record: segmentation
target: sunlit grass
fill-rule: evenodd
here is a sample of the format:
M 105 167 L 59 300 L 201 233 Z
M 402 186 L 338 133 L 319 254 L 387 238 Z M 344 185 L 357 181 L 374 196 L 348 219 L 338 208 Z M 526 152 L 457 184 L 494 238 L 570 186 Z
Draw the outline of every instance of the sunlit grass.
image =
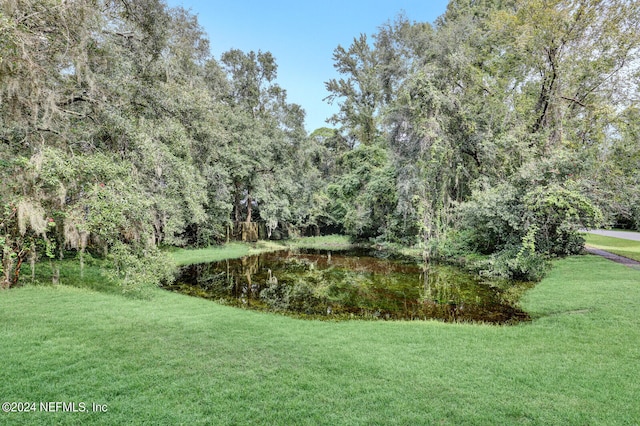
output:
M 239 258 L 248 255 L 250 247 L 248 244 L 236 243 L 229 243 L 224 245 L 210 247 L 199 249 L 180 249 L 169 252 L 170 254 L 177 265 L 186 265 L 196 263 L 213 262 L 225 259 L 230 259 Z
M 347 248 L 351 246 L 348 237 L 339 235 L 328 235 L 330 236 L 308 237 L 304 237 L 295 239 L 279 241 L 259 241 L 255 243 L 249 243 L 233 242 L 222 245 L 199 249 L 174 249 L 170 251 L 170 254 L 178 266 L 198 263 L 212 262 L 226 259 L 233 259 L 264 252 L 280 250 L 291 248 L 301 248 L 334 249 Z
M 622 256 L 639 261 L 640 261 L 640 241 L 636 241 L 593 234 L 585 234 L 586 244 L 592 247 L 607 251 Z
M 327 424 L 471 424 L 478 425 L 513 424 L 636 424 L 640 418 L 640 372 L 637 367 L 640 356 L 640 272 L 591 255 L 557 261 L 549 275 L 525 296 L 522 304 L 535 321 L 515 326 L 448 324 L 437 322 L 315 322 L 238 309 L 157 289 L 150 300 L 129 299 L 124 296 L 66 286 L 29 286 L 0 292 L 0 358 L 0 391 L 3 401 L 78 401 L 108 404 L 108 413 L 0 413 L 0 424 Z
M 327 235 L 325 236 L 307 237 L 303 237 L 286 241 L 286 244 L 290 247 L 299 247 L 315 249 L 335 249 L 348 248 L 352 246 L 348 236 L 340 235 Z

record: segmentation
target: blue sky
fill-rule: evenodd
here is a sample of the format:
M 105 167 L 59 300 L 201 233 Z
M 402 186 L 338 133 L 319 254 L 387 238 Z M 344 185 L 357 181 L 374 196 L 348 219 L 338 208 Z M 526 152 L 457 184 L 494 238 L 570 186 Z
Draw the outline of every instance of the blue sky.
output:
M 295 0 L 251 0 L 247 1 L 237 0 L 222 1 L 218 0 L 168 0 L 169 6 L 181 6 L 197 15 L 200 23 L 209 35 L 212 54 L 218 59 L 223 52 L 235 48 L 245 51 L 270 51 L 274 56 L 278 65 L 278 84 L 286 90 L 289 102 L 300 104 L 306 111 L 306 128 L 310 132 L 319 127 L 329 126 L 323 121 L 337 111 L 337 104 L 330 105 L 322 100 L 328 95 L 323 83 L 338 76 L 333 67 L 332 53 L 339 44 L 347 48 L 358 35 L 363 33 L 369 36 L 375 33 L 380 25 L 393 20 L 402 11 L 411 21 L 432 22 L 445 11 L 448 0 Z

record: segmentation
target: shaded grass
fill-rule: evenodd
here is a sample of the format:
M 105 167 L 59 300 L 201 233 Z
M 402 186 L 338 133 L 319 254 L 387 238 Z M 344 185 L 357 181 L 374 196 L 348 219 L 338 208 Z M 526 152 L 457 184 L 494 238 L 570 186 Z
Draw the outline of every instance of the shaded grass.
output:
M 638 261 L 640 261 L 640 241 L 635 241 L 624 239 L 593 234 L 585 234 L 586 244 L 592 247 L 603 250 Z
M 0 394 L 5 401 L 82 401 L 108 404 L 108 413 L 0 413 L 0 423 L 17 424 L 377 424 L 487 424 L 637 424 L 640 420 L 640 373 L 637 368 L 640 357 L 640 272 L 591 255 L 556 261 L 550 274 L 524 297 L 523 304 L 535 321 L 511 327 L 430 322 L 313 322 L 222 306 L 205 300 L 157 290 L 150 302 L 65 286 L 27 287 L 0 292 L 0 358 Z
M 107 262 L 90 258 L 82 269 L 78 259 L 66 259 L 53 262 L 49 261 L 42 261 L 35 264 L 35 270 L 33 276 L 30 268 L 23 267 L 20 277 L 19 285 L 52 286 L 55 266 L 59 269 L 58 283 L 64 285 L 107 293 L 116 294 L 122 294 L 122 289 L 119 283 L 108 277 L 101 268 Z

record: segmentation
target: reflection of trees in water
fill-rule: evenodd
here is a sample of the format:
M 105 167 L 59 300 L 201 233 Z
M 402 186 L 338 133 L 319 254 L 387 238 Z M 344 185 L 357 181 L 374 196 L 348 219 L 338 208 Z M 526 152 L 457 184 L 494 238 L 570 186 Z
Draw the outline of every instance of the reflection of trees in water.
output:
M 421 274 L 421 278 L 423 285 L 421 291 L 419 308 L 417 315 L 425 317 L 437 317 L 452 321 L 456 321 L 460 316 L 464 314 L 465 304 L 460 291 L 459 280 L 444 268 L 437 268 L 428 261 L 423 266 Z
M 196 265 L 177 282 L 189 282 L 199 290 L 186 293 L 199 295 L 204 292 L 208 298 L 239 306 L 278 311 L 289 311 L 312 316 L 351 316 L 396 319 L 416 319 L 439 318 L 449 321 L 474 320 L 501 322 L 508 320 L 510 307 L 503 305 L 499 293 L 485 285 L 480 285 L 468 275 L 455 268 L 431 264 L 420 266 L 412 263 L 394 262 L 365 256 L 351 257 L 329 252 L 298 255 L 292 252 L 284 252 L 224 261 L 205 265 Z
M 421 304 L 420 317 L 428 318 L 432 317 L 444 319 L 448 321 L 479 321 L 495 323 L 501 323 L 513 321 L 527 320 L 529 315 L 512 305 L 495 283 L 482 281 L 479 277 L 467 274 L 455 267 L 444 265 L 425 264 L 421 275 L 422 283 L 420 298 Z M 525 285 L 525 283 L 510 283 L 510 286 L 517 285 Z

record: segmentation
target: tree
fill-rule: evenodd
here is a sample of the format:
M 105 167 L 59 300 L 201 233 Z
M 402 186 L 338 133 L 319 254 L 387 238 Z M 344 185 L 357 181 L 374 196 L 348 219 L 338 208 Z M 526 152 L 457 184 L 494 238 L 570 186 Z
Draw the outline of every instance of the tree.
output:
M 2 3 L 2 35 L 9 42 L 1 46 L 0 89 L 1 151 L 9 158 L 1 170 L 3 204 L 7 213 L 3 218 L 3 264 L 13 263 L 19 268 L 23 254 L 35 257 L 36 250 L 54 256 L 63 256 L 66 249 L 79 250 L 80 260 L 87 245 L 104 254 L 122 243 L 136 259 L 157 257 L 154 247 L 159 242 L 181 243 L 187 224 L 204 221 L 204 183 L 193 165 L 190 151 L 194 134 L 191 130 L 194 112 L 209 109 L 205 99 L 198 97 L 197 107 L 189 111 L 180 103 L 186 93 L 193 94 L 199 91 L 194 85 L 193 73 L 201 67 L 208 43 L 193 18 L 180 9 L 168 10 L 162 1 L 99 2 L 82 1 L 72 2 L 13 1 Z M 23 226 L 25 217 L 13 214 L 18 205 L 35 214 L 32 227 Z M 51 219 L 43 232 L 35 216 Z
M 541 256 L 575 251 L 573 225 L 560 225 L 547 232 L 537 221 L 544 219 L 559 224 L 557 215 L 581 212 L 574 223 L 597 223 L 593 200 L 613 200 L 612 187 L 602 176 L 634 189 L 634 174 L 629 166 L 614 166 L 633 144 L 627 126 L 621 126 L 620 111 L 629 109 L 636 101 L 639 9 L 637 3 L 622 1 L 455 0 L 450 3 L 445 14 L 432 25 L 408 22 L 403 16 L 382 26 L 370 39 L 361 34 L 347 50 L 339 46 L 334 53 L 335 66 L 345 77 L 327 82 L 331 100 L 341 100 L 340 111 L 333 119 L 352 143 L 387 145 L 396 182 L 397 206 L 394 212 L 395 232 L 406 237 L 419 233 L 427 251 L 434 250 L 449 236 L 462 231 L 455 225 L 456 207 L 485 197 L 494 203 L 505 202 L 505 210 L 516 206 L 531 220 L 532 226 L 503 227 L 504 241 L 486 246 L 493 250 L 536 243 Z M 365 215 L 346 215 L 351 206 L 337 200 L 350 199 L 343 194 L 353 170 L 344 170 L 330 187 L 334 215 L 342 223 L 365 223 Z M 566 207 L 561 214 L 542 207 L 536 200 L 554 200 Z M 495 190 L 507 186 L 515 191 L 512 198 L 493 197 Z M 631 207 L 624 207 L 626 217 L 630 217 Z M 534 218 L 536 209 L 546 212 Z M 592 167 L 577 167 L 578 162 Z
M 606 223 L 614 226 L 640 230 L 640 171 L 640 130 L 638 126 L 640 119 L 638 107 L 634 106 L 621 111 L 613 125 L 614 130 L 606 145 L 598 151 L 585 168 L 583 181 L 584 191 L 600 208 L 605 215 Z
M 380 134 L 378 119 L 383 102 L 381 85 L 376 72 L 379 62 L 376 52 L 369 44 L 366 35 L 361 34 L 359 38 L 355 38 L 348 50 L 339 45 L 333 53 L 334 66 L 340 74 L 347 75 L 346 79 L 332 79 L 325 83 L 327 91 L 331 93 L 325 100 L 332 102 L 338 99 L 345 98 L 340 104 L 340 111 L 329 119 L 332 124 L 341 124 L 347 132 L 347 137 L 352 147 L 359 143 L 367 145 L 373 144 Z
M 561 0 L 547 1 L 517 1 L 513 9 L 503 9 L 492 16 L 489 25 L 502 51 L 497 61 L 501 73 L 508 72 L 512 75 L 517 101 L 522 114 L 529 117 L 526 125 L 531 132 L 541 134 L 541 148 L 545 153 L 557 146 L 587 147 L 603 142 L 605 130 L 611 120 L 607 106 L 613 104 L 623 105 L 632 99 L 633 89 L 628 86 L 626 81 L 638 55 L 640 20 L 640 5 L 636 2 L 617 0 L 577 1 Z
M 233 106 L 228 112 L 226 126 L 228 137 L 227 157 L 223 160 L 228 164 L 232 190 L 235 222 L 245 221 L 249 224 L 254 218 L 254 210 L 259 209 L 260 217 L 265 221 L 269 235 L 281 223 L 291 220 L 292 190 L 291 167 L 300 143 L 306 136 L 303 128 L 304 112 L 299 106 L 286 102 L 286 91 L 273 82 L 277 74 L 277 66 L 271 52 L 245 53 L 234 49 L 223 54 L 221 61 L 228 76 Z
M 337 224 L 341 225 L 346 233 L 356 239 L 366 239 L 380 237 L 392 239 L 395 224 L 394 216 L 397 200 L 395 185 L 396 181 L 395 170 L 388 159 L 386 150 L 380 147 L 363 145 L 344 153 L 339 159 L 339 167 L 343 170 L 342 174 L 336 177 L 334 182 L 328 185 L 327 190 L 329 201 L 326 208 L 328 212 L 326 216 L 331 218 Z

